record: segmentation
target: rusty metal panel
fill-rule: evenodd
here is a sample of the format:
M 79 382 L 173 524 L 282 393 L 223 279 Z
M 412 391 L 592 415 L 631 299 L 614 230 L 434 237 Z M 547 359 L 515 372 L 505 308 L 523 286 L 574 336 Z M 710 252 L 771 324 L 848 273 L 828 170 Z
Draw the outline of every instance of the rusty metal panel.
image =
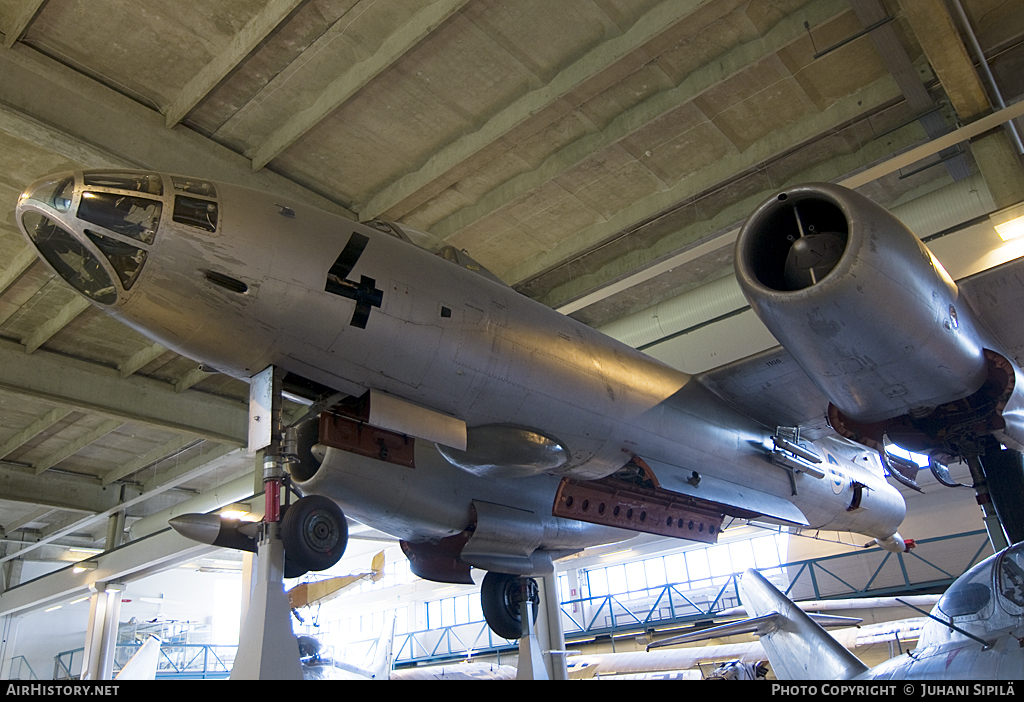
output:
M 553 509 L 554 516 L 655 534 L 707 543 L 716 543 L 725 513 L 714 510 L 712 505 L 681 496 L 676 500 L 668 491 L 639 491 L 627 483 L 612 480 L 582 481 L 563 479 L 557 491 Z
M 320 415 L 319 434 L 321 443 L 337 449 L 415 469 L 414 458 L 414 439 L 345 417 L 325 412 Z

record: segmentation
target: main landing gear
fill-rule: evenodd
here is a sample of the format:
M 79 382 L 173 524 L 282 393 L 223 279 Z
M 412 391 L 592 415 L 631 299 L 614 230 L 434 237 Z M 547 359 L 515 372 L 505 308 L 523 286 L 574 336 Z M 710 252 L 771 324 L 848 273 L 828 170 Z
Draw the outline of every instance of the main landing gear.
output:
M 990 524 L 993 508 L 1008 542 L 1004 546 L 1024 541 L 1024 510 L 1020 509 L 1024 501 L 1024 456 L 1017 450 L 1003 449 L 995 439 L 988 437 L 982 457 L 971 457 L 967 459 L 978 494 L 978 501 L 986 515 L 986 524 Z M 993 548 L 997 551 L 997 539 L 993 538 Z M 989 526 L 990 538 L 995 527 Z
M 565 644 L 557 604 L 558 598 L 554 575 L 550 574 L 539 578 L 540 582 L 534 578 L 488 571 L 481 585 L 481 605 L 487 624 L 499 636 L 511 640 L 518 639 L 519 654 L 517 679 L 543 680 L 552 679 L 568 679 L 564 658 Z M 538 627 L 538 615 L 543 599 L 545 614 Z
M 348 537 L 347 523 L 342 511 L 334 501 L 321 495 L 308 495 L 285 507 L 280 525 L 281 538 L 285 548 L 285 577 L 290 578 L 298 577 L 309 571 L 320 571 L 328 569 L 339 561 L 346 549 Z
M 492 572 L 487 572 L 481 586 L 481 605 L 486 622 L 495 633 L 506 639 L 512 640 L 519 639 L 523 633 L 521 604 L 528 599 L 532 604 L 533 622 L 536 623 L 540 599 L 537 582 L 531 578 L 525 578 L 515 575 Z

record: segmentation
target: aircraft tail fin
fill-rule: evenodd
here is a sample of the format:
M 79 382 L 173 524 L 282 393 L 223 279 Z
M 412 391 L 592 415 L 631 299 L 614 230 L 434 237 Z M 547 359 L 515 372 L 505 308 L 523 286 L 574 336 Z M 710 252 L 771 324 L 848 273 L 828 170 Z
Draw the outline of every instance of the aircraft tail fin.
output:
M 372 558 L 371 569 L 372 573 L 371 578 L 372 582 L 377 582 L 384 577 L 385 555 L 385 551 L 381 551 Z
M 757 617 L 777 616 L 772 627 L 761 635 L 760 641 L 766 652 L 777 678 L 787 680 L 821 679 L 826 680 L 850 679 L 868 670 L 866 666 L 755 570 L 749 570 L 741 577 L 740 588 L 747 611 Z
M 395 616 L 393 612 L 389 612 L 386 616 L 382 632 L 378 640 L 374 657 L 370 667 L 370 678 L 376 680 L 389 680 L 393 664 L 393 648 L 395 628 Z M 383 561 L 383 553 L 379 554 Z
M 119 680 L 155 680 L 159 659 L 159 654 L 162 641 L 157 635 L 150 635 L 148 639 L 124 666 L 115 678 Z

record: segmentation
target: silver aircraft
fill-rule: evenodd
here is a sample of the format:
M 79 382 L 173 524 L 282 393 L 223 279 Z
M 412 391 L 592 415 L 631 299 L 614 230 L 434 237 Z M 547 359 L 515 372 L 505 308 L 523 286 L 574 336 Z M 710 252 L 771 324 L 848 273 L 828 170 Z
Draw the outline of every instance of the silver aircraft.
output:
M 779 680 L 848 680 L 881 679 L 953 680 L 960 679 L 991 680 L 1024 680 L 1024 544 L 1017 544 L 990 557 L 967 571 L 946 590 L 924 625 L 916 648 L 870 669 L 812 620 L 755 570 L 748 570 L 741 579 L 740 587 L 747 610 L 757 616 L 757 633 Z M 702 633 L 711 636 L 714 628 Z
M 29 185 L 18 201 L 16 222 L 50 268 L 101 309 L 152 339 L 212 369 L 246 380 L 272 366 L 286 372 L 285 386 L 313 403 L 311 413 L 286 432 L 295 449 L 289 480 L 303 498 L 289 507 L 281 526 L 292 574 L 327 568 L 341 557 L 346 537 L 342 513 L 398 537 L 416 575 L 441 582 L 469 583 L 471 567 L 487 571 L 481 590 L 483 610 L 492 629 L 510 639 L 520 636 L 519 598 L 533 592 L 520 579 L 551 572 L 553 559 L 641 531 L 711 543 L 728 517 L 859 532 L 897 553 L 912 545 L 896 532 L 906 510 L 900 492 L 886 482 L 881 438 L 942 413 L 924 432 L 925 437 L 965 418 L 943 404 L 964 405 L 979 442 L 1010 422 L 1018 394 L 1002 391 L 1018 371 L 986 342 L 948 277 L 909 231 L 868 201 L 830 186 L 786 191 L 756 213 L 738 241 L 738 272 L 760 314 L 794 356 L 744 361 L 706 376 L 691 377 L 515 292 L 461 251 L 413 229 L 384 222 L 359 223 L 274 195 L 200 179 L 154 173 L 89 170 L 55 175 Z M 792 420 L 824 416 L 824 398 L 801 417 L 769 401 L 749 403 L 732 378 L 789 392 L 794 358 L 832 403 L 832 423 L 847 439 L 806 440 Z M 900 320 L 922 312 L 937 329 L 910 341 L 895 333 L 889 318 L 870 328 L 878 293 L 886 296 Z M 222 546 L 251 547 L 252 537 L 213 525 L 195 529 Z M 972 401 L 995 377 L 994 402 Z M 967 373 L 957 353 L 969 355 Z M 821 289 L 826 302 L 809 299 Z

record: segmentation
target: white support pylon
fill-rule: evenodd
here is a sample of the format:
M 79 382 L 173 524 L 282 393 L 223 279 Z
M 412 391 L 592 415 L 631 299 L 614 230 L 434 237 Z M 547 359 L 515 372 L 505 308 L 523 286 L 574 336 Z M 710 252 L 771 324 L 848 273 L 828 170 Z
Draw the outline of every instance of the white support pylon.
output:
M 518 669 L 516 679 L 521 680 L 550 680 L 543 658 L 542 650 L 538 641 L 536 628 L 533 619 L 533 604 L 528 598 L 524 598 L 519 607 L 523 624 L 523 631 L 519 643 L 519 652 Z
M 303 678 L 297 639 L 292 631 L 289 602 L 283 587 L 284 559 L 284 547 L 274 523 L 268 534 L 260 544 L 257 557 L 257 575 L 244 624 L 240 633 L 239 645 L 230 679 L 284 679 L 299 680 Z

